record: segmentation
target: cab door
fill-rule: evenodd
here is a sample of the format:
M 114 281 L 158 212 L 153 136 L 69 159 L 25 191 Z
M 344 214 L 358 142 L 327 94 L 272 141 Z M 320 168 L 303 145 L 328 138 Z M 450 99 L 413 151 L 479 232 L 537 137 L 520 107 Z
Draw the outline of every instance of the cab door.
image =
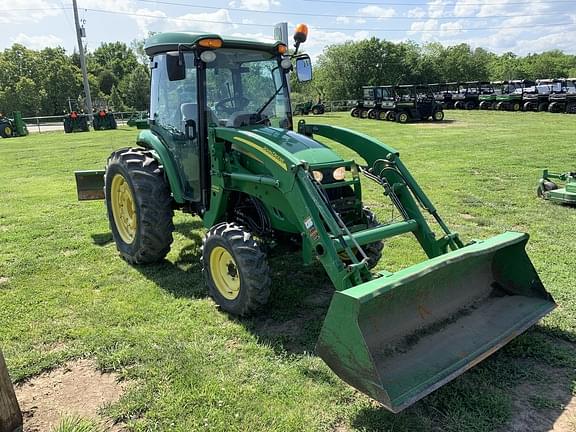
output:
M 201 171 L 199 150 L 200 142 L 199 128 L 198 87 L 197 71 L 192 53 L 185 53 L 183 57 L 185 65 L 177 74 L 175 65 L 178 61 L 178 52 L 169 52 L 156 55 L 153 60 L 152 72 L 150 118 L 151 130 L 159 136 L 168 149 L 178 170 L 186 200 L 195 202 L 199 202 L 201 198 Z

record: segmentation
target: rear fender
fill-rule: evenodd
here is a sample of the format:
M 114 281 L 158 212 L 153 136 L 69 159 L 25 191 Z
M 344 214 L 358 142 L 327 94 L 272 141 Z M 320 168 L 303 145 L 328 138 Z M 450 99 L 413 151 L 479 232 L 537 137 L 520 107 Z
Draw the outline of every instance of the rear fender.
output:
M 137 140 L 137 144 L 143 147 L 154 151 L 156 159 L 162 164 L 164 170 L 164 174 L 168 180 L 174 200 L 178 203 L 185 203 L 182 182 L 174 162 L 169 151 L 161 139 L 150 130 L 142 130 L 139 134 Z

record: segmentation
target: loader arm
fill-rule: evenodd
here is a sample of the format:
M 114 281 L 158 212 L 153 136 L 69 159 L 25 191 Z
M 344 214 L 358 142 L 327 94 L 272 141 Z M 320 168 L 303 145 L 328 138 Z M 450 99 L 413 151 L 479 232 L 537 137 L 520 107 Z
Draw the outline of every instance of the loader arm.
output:
M 463 244 L 456 233 L 451 232 L 439 215 L 437 210 L 400 159 L 399 153 L 396 149 L 366 135 L 348 129 L 326 125 L 308 125 L 304 121 L 300 121 L 298 126 L 299 132 L 310 137 L 315 134 L 335 141 L 353 150 L 367 162 L 368 166 L 367 174 L 373 179 L 382 180 L 389 185 L 399 199 L 399 203 L 392 202 L 399 207 L 400 212 L 406 211 L 408 217 L 416 221 L 418 226 L 414 234 L 428 257 L 432 258 L 447 252 L 448 248 L 455 250 L 461 248 Z M 420 210 L 419 206 L 433 216 L 445 234 L 442 238 L 436 239 L 434 233 L 428 225 Z

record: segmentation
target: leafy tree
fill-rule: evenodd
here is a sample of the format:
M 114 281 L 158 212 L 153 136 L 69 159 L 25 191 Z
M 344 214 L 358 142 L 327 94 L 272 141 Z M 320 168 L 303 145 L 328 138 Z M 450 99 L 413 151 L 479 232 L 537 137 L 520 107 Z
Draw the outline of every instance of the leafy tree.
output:
M 143 65 L 139 65 L 120 83 L 120 89 L 124 97 L 123 98 L 124 102 L 131 108 L 138 110 L 148 110 L 150 91 L 150 77 L 148 73 L 148 69 Z
M 97 78 L 98 80 L 98 85 L 101 92 L 105 94 L 110 95 L 113 86 L 118 85 L 118 79 L 110 69 L 104 69 L 99 73 Z

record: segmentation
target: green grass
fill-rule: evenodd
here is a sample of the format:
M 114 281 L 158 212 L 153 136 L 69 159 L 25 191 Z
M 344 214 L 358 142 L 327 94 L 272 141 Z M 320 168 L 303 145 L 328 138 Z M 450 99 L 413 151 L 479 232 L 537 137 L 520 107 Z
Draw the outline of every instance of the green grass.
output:
M 566 370 L 567 388 L 575 389 L 576 351 L 576 306 L 573 271 L 576 260 L 572 223 L 576 221 L 576 210 L 537 200 L 534 189 L 543 167 L 561 171 L 574 170 L 576 117 L 535 113 L 447 112 L 448 123 L 407 125 L 352 119 L 345 113 L 306 118 L 307 122 L 323 122 L 357 129 L 396 147 L 447 223 L 465 239 L 486 238 L 509 229 L 530 232 L 528 252 L 546 287 L 561 306 L 537 326 L 489 359 L 399 415 L 390 414 L 339 380 L 312 351 L 327 304 L 316 301 L 315 292 L 330 292 L 330 283 L 319 265 L 303 269 L 297 256 L 273 256 L 273 293 L 267 309 L 258 317 L 236 320 L 219 311 L 207 294 L 200 273 L 199 255 L 203 228 L 198 218 L 177 214 L 174 246 L 164 264 L 133 268 L 119 258 L 112 241 L 102 202 L 76 202 L 73 170 L 102 168 L 111 150 L 133 144 L 137 131 L 125 129 L 77 134 L 50 133 L 0 141 L 2 172 L 0 194 L 0 341 L 13 379 L 17 382 L 76 357 L 94 357 L 102 370 L 115 370 L 132 383 L 122 400 L 106 410 L 108 415 L 137 431 L 189 431 L 193 430 L 248 431 L 354 430 L 367 431 L 487 431 L 501 429 L 518 413 L 516 386 L 523 383 L 544 384 L 550 382 L 546 369 Z M 381 267 L 393 270 L 423 259 L 416 242 L 406 235 L 387 242 Z M 366 202 L 385 220 L 388 211 L 377 207 L 383 198 L 377 187 L 366 185 Z M 547 409 L 547 395 L 535 395 L 526 406 Z M 344 156 L 353 157 L 347 150 L 339 149 Z

